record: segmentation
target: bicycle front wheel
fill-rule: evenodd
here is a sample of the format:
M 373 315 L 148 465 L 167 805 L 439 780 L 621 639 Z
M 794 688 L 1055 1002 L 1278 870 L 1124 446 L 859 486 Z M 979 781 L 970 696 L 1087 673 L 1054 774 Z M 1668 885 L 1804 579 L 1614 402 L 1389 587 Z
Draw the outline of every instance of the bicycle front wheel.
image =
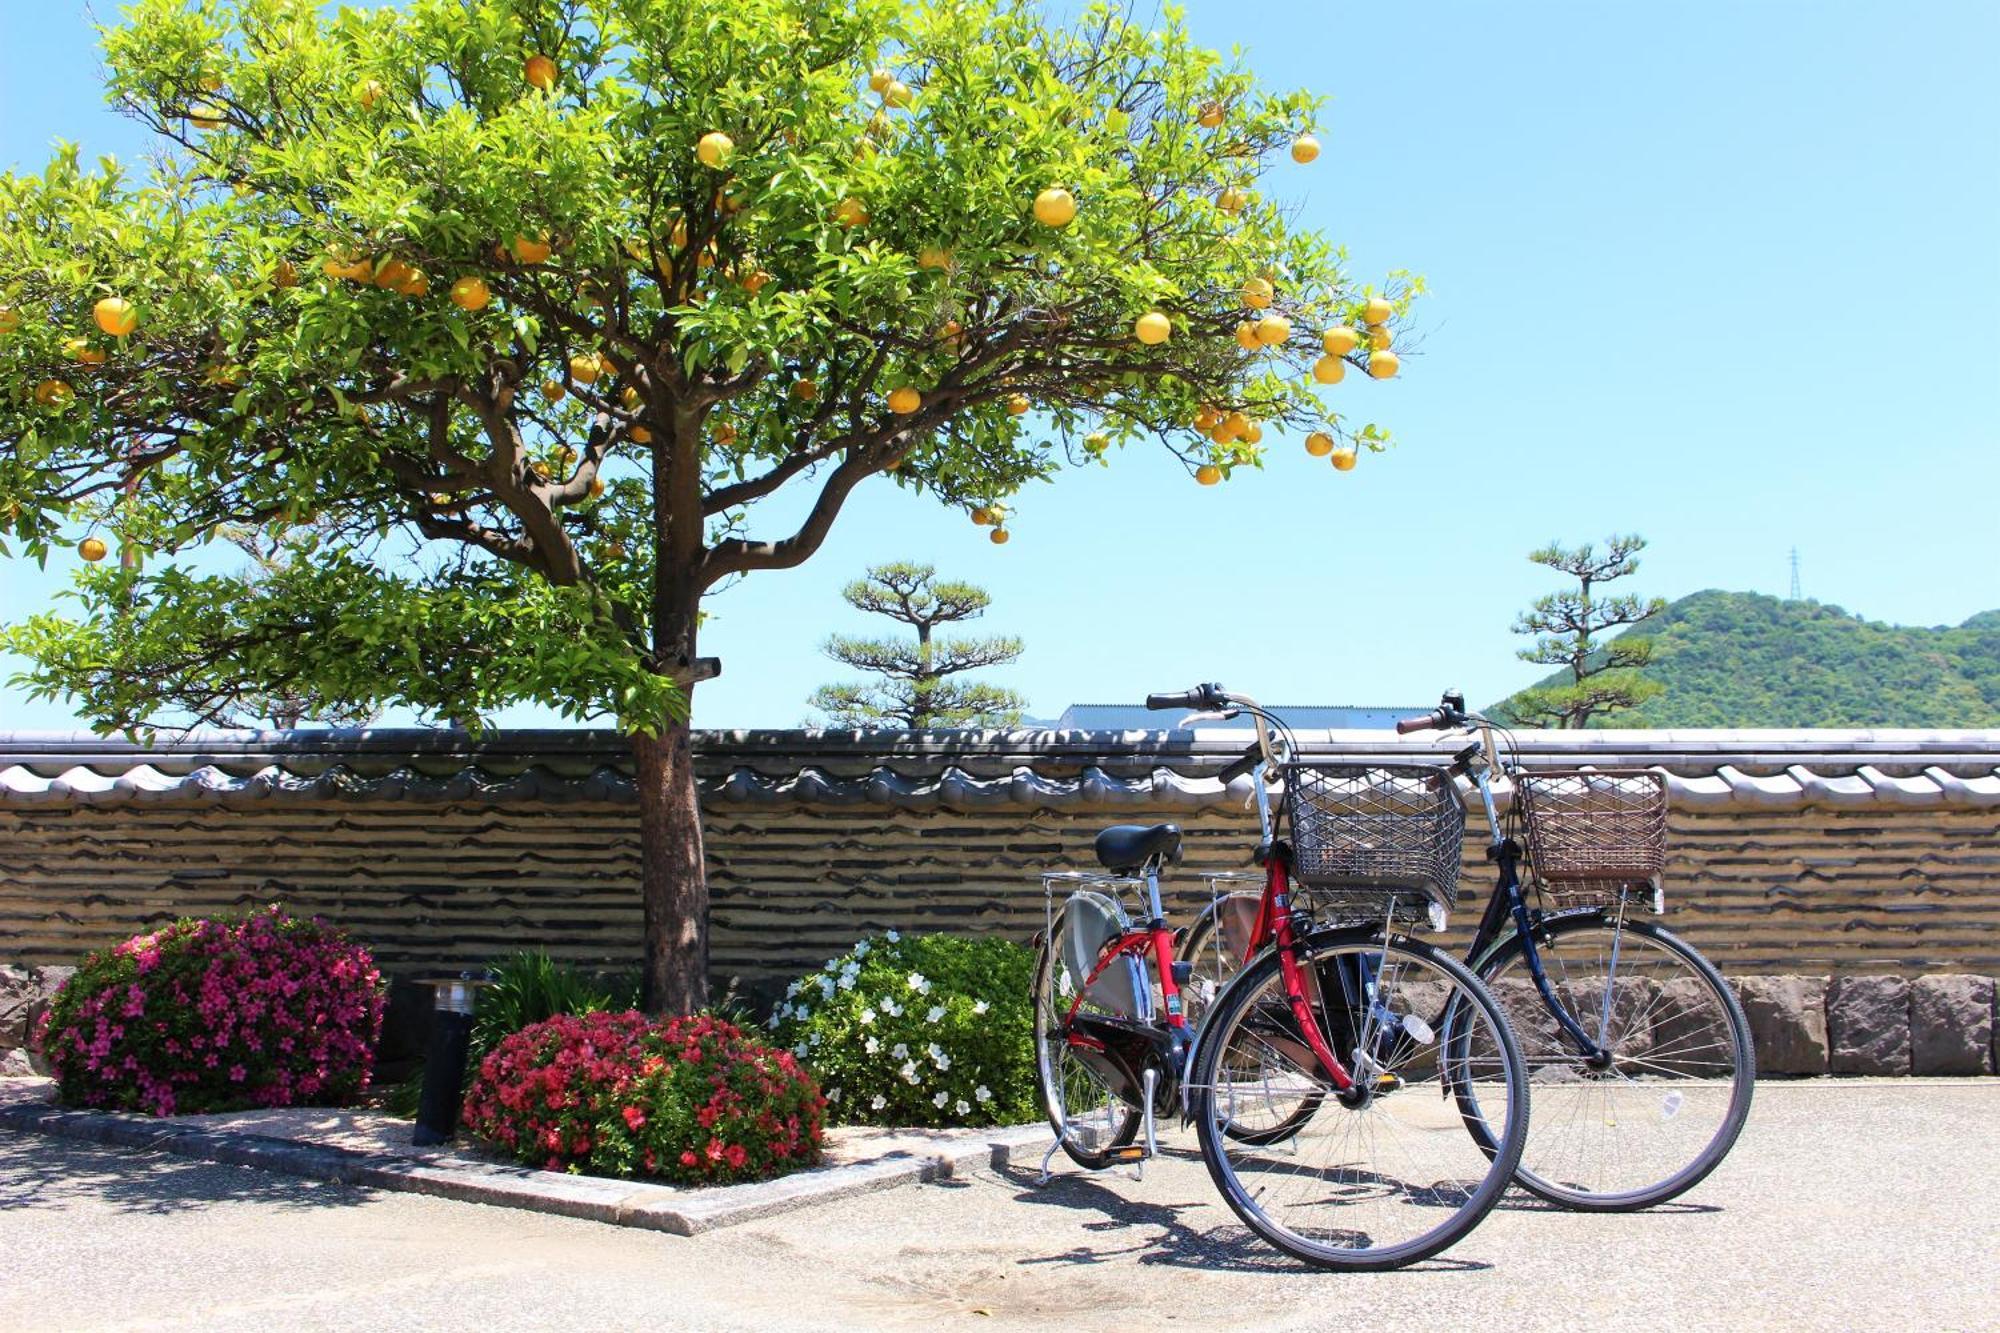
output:
M 1066 905 L 1055 914 L 1050 931 L 1039 947 L 1033 985 L 1034 1027 L 1037 1087 L 1044 1112 L 1065 1154 L 1085 1169 L 1100 1169 L 1113 1162 L 1115 1151 L 1134 1141 L 1141 1123 L 1142 1110 L 1122 1099 L 1069 1041 L 1070 1016 L 1077 1008 L 1078 988 L 1061 956 L 1058 942 L 1063 939 L 1070 907 Z
M 1729 986 L 1710 963 L 1676 935 L 1649 923 L 1594 912 L 1546 920 L 1535 927 L 1534 942 L 1552 991 L 1567 1013 L 1608 1055 L 1587 1062 L 1547 1008 L 1534 983 L 1524 943 L 1517 934 L 1505 941 L 1476 968 L 1512 1020 L 1533 1084 L 1536 1112 L 1518 1174 L 1522 1186 L 1547 1201 L 1585 1211 L 1632 1211 L 1677 1197 L 1708 1175 L 1732 1148 L 1748 1115 L 1755 1079 L 1754 1054 L 1747 1021 Z
M 1504 1193 L 1518 1161 L 1528 1122 L 1528 1082 L 1518 1048 L 1491 996 L 1462 964 L 1416 940 L 1384 940 L 1368 931 L 1317 934 L 1297 948 L 1311 1017 L 1329 1047 L 1354 1075 L 1355 1086 L 1343 1093 L 1314 1056 L 1291 1003 L 1275 949 L 1250 962 L 1213 1009 L 1198 1042 L 1191 1107 L 1209 1171 L 1227 1203 L 1246 1224 L 1280 1249 L 1321 1267 L 1356 1270 L 1394 1269 L 1432 1256 L 1459 1240 L 1480 1222 Z M 1478 1137 L 1467 1134 L 1467 1105 L 1482 1117 Z M 1284 1126 L 1280 1138 L 1258 1132 Z

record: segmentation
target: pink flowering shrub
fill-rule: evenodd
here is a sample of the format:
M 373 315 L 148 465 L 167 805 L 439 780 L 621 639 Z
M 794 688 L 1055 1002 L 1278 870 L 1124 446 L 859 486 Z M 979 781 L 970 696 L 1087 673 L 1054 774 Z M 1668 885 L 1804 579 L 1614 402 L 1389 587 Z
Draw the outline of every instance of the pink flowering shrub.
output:
M 38 1037 L 66 1104 L 140 1111 L 159 1116 L 305 1104 L 340 1104 L 353 1101 L 367 1086 L 384 1012 L 381 979 L 368 952 L 325 923 L 288 917 L 274 907 L 238 921 L 184 920 L 90 956 L 54 997 Z
M 715 1184 L 762 1179 L 819 1163 L 825 1104 L 815 1082 L 788 1053 L 763 1046 L 728 1022 L 706 1015 L 655 1022 L 639 1012 L 599 1012 L 554 1017 L 509 1035 L 483 1059 L 464 1103 L 463 1123 L 471 1133 L 525 1162 L 553 1170 L 571 1169 L 602 1175 L 655 1177 L 682 1183 Z

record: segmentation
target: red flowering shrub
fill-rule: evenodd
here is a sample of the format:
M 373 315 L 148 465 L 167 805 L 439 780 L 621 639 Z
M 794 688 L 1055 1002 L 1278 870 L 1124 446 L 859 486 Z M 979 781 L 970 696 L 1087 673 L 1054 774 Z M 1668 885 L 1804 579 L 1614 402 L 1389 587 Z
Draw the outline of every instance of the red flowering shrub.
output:
M 463 1121 L 469 1131 L 521 1160 L 550 1170 L 573 1169 L 603 1175 L 656 1177 L 682 1183 L 717 1184 L 761 1179 L 815 1164 L 820 1160 L 825 1103 L 815 1082 L 788 1053 L 761 1045 L 730 1023 L 706 1015 L 655 1023 L 636 1011 L 559 1015 L 508 1036 L 484 1058 L 465 1100 Z
M 184 920 L 90 956 L 54 997 L 38 1037 L 65 1103 L 166 1115 L 353 1101 L 368 1085 L 384 1008 L 380 979 L 369 953 L 323 922 L 286 917 L 274 907 L 240 921 Z

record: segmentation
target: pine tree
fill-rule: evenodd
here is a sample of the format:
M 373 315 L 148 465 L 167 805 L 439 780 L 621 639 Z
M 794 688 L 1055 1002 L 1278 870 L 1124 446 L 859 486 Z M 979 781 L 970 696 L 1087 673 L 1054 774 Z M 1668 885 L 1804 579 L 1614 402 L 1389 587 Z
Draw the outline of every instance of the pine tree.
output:
M 1601 555 L 1590 543 L 1568 550 L 1555 542 L 1528 555 L 1529 560 L 1573 577 L 1578 586 L 1541 597 L 1515 621 L 1514 632 L 1536 636 L 1533 646 L 1516 653 L 1523 661 L 1568 668 L 1570 683 L 1526 689 L 1509 700 L 1505 709 L 1517 722 L 1561 728 L 1584 728 L 1594 718 L 1632 708 L 1661 693 L 1664 686 L 1639 674 L 1652 660 L 1652 642 L 1625 633 L 1605 645 L 1601 641 L 1608 632 L 1642 624 L 1665 610 L 1665 599 L 1626 595 L 1598 597 L 1595 588 L 1636 573 L 1646 541 L 1637 535 L 1611 535 Z
M 915 640 L 830 636 L 822 650 L 837 663 L 880 676 L 879 681 L 829 684 L 817 690 L 809 702 L 838 725 L 856 727 L 891 726 L 915 730 L 941 726 L 996 726 L 1017 723 L 1026 701 L 1013 691 L 985 684 L 947 679 L 965 672 L 1016 661 L 1024 649 L 1019 637 L 937 638 L 937 629 L 983 616 L 991 600 L 984 590 L 970 583 L 937 580 L 933 565 L 897 562 L 869 567 L 866 577 L 845 586 L 842 597 L 858 610 L 883 615 L 915 630 Z

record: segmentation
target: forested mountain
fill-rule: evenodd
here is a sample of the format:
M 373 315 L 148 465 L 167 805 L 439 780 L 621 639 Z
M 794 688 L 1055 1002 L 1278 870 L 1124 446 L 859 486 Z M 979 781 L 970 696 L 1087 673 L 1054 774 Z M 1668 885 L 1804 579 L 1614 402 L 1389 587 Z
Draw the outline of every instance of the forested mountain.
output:
M 1680 599 L 1636 632 L 1655 641 L 1655 658 L 1645 673 L 1665 685 L 1665 692 L 1634 711 L 1603 720 L 1606 726 L 1713 727 L 2000 726 L 2000 610 L 1982 612 L 1956 627 L 1912 627 L 1865 620 L 1830 604 L 1708 589 Z

